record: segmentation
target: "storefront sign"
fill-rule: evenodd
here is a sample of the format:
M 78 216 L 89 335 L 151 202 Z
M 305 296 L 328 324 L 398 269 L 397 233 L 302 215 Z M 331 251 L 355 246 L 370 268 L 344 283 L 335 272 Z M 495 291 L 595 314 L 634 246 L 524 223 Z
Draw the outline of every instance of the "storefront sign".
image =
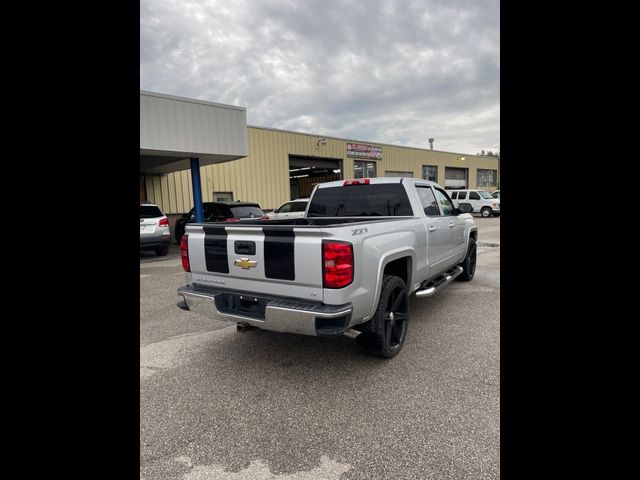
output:
M 347 143 L 347 156 L 349 157 L 363 159 L 382 160 L 382 147 L 377 147 L 369 145 L 354 143 Z

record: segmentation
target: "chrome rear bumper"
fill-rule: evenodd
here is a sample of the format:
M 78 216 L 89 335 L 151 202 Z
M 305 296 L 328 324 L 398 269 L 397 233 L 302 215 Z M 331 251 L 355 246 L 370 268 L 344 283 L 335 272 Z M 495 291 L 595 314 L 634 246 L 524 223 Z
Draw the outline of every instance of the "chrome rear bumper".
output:
M 218 320 L 240 323 L 241 322 L 263 329 L 268 330 L 316 336 L 331 336 L 340 335 L 347 330 L 351 319 L 352 309 L 351 303 L 337 306 L 291 299 L 270 297 L 243 292 L 190 285 L 186 285 L 178 288 L 178 294 L 184 298 L 184 303 L 179 307 Z M 265 308 L 256 308 L 255 312 L 241 312 L 229 306 L 240 301 L 259 304 Z

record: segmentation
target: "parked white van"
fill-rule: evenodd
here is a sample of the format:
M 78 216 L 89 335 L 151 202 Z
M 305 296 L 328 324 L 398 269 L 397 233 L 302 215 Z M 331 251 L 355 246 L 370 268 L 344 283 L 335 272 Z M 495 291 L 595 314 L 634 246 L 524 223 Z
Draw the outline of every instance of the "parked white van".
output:
M 489 192 L 482 190 L 448 190 L 447 192 L 453 201 L 455 207 L 458 207 L 460 203 L 469 203 L 473 208 L 473 213 L 480 213 L 483 217 L 498 216 L 500 213 L 500 200 L 493 197 Z

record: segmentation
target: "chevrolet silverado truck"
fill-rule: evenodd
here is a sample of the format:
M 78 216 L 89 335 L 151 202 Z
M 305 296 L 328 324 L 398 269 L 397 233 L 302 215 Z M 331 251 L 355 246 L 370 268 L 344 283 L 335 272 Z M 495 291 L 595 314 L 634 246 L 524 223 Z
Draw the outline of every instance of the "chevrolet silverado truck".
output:
M 466 204 L 455 207 L 445 190 L 435 183 L 419 179 L 390 177 L 329 182 L 315 186 L 303 218 L 276 220 L 255 220 L 232 224 L 220 222 L 187 225 L 181 244 L 181 256 L 187 284 L 178 289 L 180 308 L 218 319 L 238 323 L 239 329 L 255 327 L 267 330 L 317 336 L 346 335 L 355 339 L 366 352 L 382 357 L 391 358 L 401 350 L 407 334 L 409 315 L 409 296 L 430 297 L 454 279 L 468 281 L 474 277 L 476 260 L 477 228 Z

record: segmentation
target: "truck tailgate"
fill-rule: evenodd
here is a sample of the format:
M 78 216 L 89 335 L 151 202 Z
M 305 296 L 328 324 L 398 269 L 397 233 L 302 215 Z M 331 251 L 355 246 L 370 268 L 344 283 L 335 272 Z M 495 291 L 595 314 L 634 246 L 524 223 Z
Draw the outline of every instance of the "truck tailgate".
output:
M 287 297 L 317 301 L 323 301 L 322 264 L 322 229 L 269 226 L 241 225 L 214 224 L 187 226 L 189 257 L 193 284 L 205 285 L 228 289 L 282 296 L 285 291 Z

